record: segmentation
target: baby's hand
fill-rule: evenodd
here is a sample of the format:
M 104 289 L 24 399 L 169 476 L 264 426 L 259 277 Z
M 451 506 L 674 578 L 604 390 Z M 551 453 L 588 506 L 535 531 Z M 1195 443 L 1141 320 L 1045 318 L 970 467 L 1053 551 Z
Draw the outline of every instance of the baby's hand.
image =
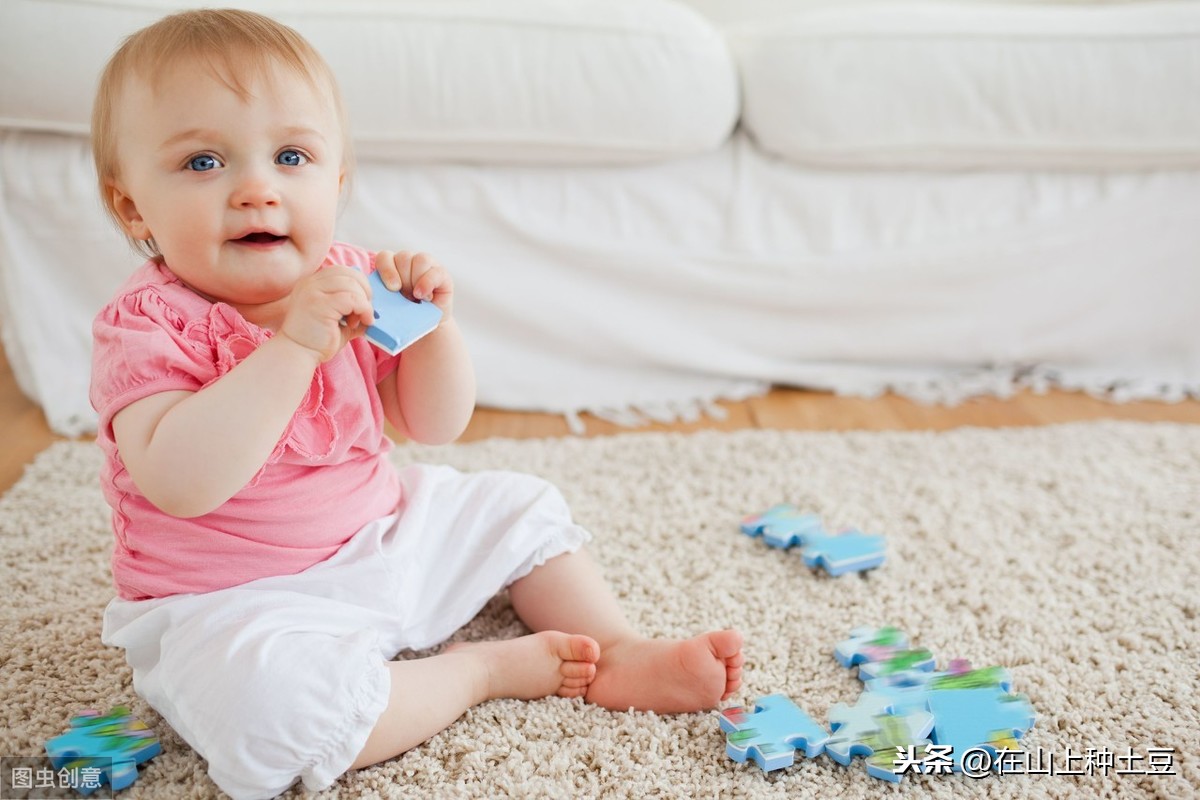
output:
M 443 312 L 443 321 L 451 317 L 453 301 L 453 282 L 448 273 L 432 256 L 422 253 L 380 251 L 375 257 L 375 265 L 385 285 L 393 291 L 399 290 L 415 301 L 430 300 Z
M 299 281 L 292 290 L 288 310 L 279 333 L 316 353 L 322 364 L 332 358 L 350 340 L 360 335 L 374 322 L 369 285 L 364 275 L 357 270 L 342 266 L 331 266 L 323 268 Z

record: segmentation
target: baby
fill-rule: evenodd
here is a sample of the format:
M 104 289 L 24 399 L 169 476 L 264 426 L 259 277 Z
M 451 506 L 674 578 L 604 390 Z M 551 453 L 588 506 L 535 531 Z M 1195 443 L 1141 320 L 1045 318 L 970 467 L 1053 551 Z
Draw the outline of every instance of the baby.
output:
M 325 788 L 346 771 L 383 761 L 424 742 L 476 704 L 492 698 L 578 697 L 606 708 L 685 712 L 711 708 L 740 687 L 741 635 L 728 629 L 681 640 L 648 639 L 633 628 L 582 545 L 588 540 L 555 488 L 536 478 L 509 472 L 461 473 L 440 465 L 391 466 L 383 421 L 414 441 L 444 444 L 463 432 L 474 407 L 474 375 L 454 314 L 454 284 L 446 268 L 424 253 L 364 250 L 334 241 L 335 216 L 352 164 L 345 114 L 330 69 L 295 31 L 251 12 L 208 10 L 175 14 L 131 36 L 113 57 L 102 76 L 93 116 L 94 153 L 103 203 L 134 246 L 149 257 L 95 319 L 91 399 L 100 416 L 98 440 L 106 455 L 102 486 L 113 510 L 115 598 L 105 611 L 104 640 L 125 649 L 137 691 L 207 760 L 213 781 L 235 798 L 271 797 L 299 780 L 312 789 Z M 435 303 L 443 312 L 441 326 L 397 357 L 379 352 L 361 336 L 373 318 L 367 274 L 375 269 L 389 288 Z M 393 661 L 398 652 L 442 643 L 506 587 L 516 614 L 536 633 L 512 640 L 458 644 L 430 658 Z

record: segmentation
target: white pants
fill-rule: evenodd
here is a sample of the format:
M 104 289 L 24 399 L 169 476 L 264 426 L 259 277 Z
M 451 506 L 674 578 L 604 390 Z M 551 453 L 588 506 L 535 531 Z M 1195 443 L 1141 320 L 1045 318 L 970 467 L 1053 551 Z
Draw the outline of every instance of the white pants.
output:
M 538 478 L 510 472 L 459 473 L 451 468 L 419 465 L 400 470 L 403 498 L 399 513 L 368 524 L 332 558 L 299 574 L 265 578 L 227 589 L 141 601 L 113 600 L 105 611 L 104 643 L 125 648 L 136 691 L 208 762 L 209 776 L 234 799 L 274 797 L 299 779 L 313 791 L 330 786 L 354 761 L 388 702 L 391 676 L 385 664 L 403 649 L 423 649 L 444 640 L 471 619 L 493 595 L 550 558 L 580 548 L 591 536 L 574 523 L 559 490 Z

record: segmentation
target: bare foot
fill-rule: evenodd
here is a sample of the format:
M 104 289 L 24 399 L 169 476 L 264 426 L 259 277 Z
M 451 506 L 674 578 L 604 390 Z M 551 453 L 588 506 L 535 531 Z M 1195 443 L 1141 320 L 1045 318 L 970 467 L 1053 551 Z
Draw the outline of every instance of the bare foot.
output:
M 711 708 L 734 693 L 740 686 L 744 657 L 741 650 L 743 636 L 734 629 L 703 634 L 688 640 L 632 639 L 609 645 L 601 654 L 594 679 L 586 690 L 586 701 L 614 710 L 640 709 L 664 713 L 683 713 Z
M 598 644 L 590 637 L 553 631 L 544 631 L 515 639 L 451 645 L 446 652 L 477 656 L 486 670 L 487 682 L 485 693 L 487 699 L 507 698 L 534 699 L 555 695 L 566 697 L 583 697 L 595 676 L 600 650 Z

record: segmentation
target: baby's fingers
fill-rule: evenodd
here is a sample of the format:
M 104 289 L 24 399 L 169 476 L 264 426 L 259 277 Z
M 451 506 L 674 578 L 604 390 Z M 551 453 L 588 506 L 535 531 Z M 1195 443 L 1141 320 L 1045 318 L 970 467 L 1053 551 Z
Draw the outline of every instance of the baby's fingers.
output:
M 351 298 L 351 309 L 343 318 L 349 321 L 356 322 L 364 329 L 375 324 L 374 312 L 371 300 L 369 287 L 365 287 L 362 291 L 353 292 Z
M 447 299 L 454 288 L 448 272 L 440 264 L 427 254 L 419 253 L 412 260 L 412 293 L 415 300 L 435 300 L 437 295 L 441 295 L 441 299 Z
M 402 266 L 407 272 L 408 254 L 383 250 L 377 253 L 375 259 L 375 267 L 386 287 L 392 291 L 399 291 L 403 288 L 404 276 L 402 272 Z
M 341 316 L 342 324 L 351 328 L 368 327 L 374 324 L 370 285 L 366 277 L 360 271 L 349 268 L 331 268 L 326 271 L 328 277 L 324 288 Z

